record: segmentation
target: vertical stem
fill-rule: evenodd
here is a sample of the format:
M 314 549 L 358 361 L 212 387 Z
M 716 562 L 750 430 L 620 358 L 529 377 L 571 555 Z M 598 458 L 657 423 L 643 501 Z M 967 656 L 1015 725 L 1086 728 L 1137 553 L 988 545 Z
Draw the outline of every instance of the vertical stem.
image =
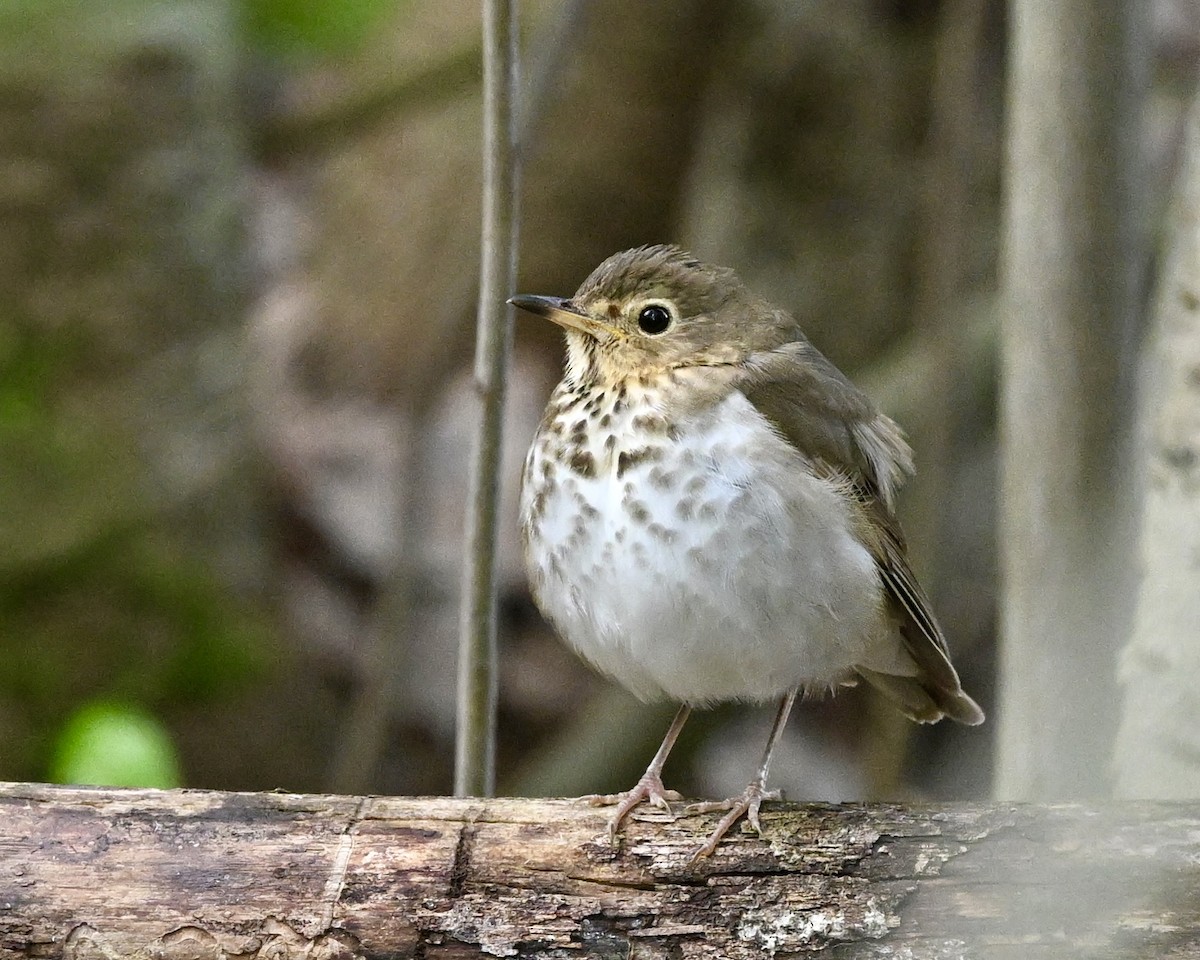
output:
M 472 457 L 460 618 L 455 773 L 455 795 L 489 795 L 494 791 L 497 636 L 495 586 L 497 515 L 505 376 L 512 335 L 512 308 L 505 303 L 515 284 L 517 235 L 517 185 L 514 112 L 517 68 L 516 0 L 483 0 L 483 181 L 482 234 L 475 374 L 481 409 Z

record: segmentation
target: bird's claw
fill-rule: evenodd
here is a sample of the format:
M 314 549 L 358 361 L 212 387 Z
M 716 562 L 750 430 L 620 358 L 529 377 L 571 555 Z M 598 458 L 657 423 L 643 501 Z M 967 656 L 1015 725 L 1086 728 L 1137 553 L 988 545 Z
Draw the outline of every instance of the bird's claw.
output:
M 709 813 L 723 810 L 727 811 L 703 845 L 693 855 L 690 862 L 694 863 L 712 854 L 716 849 L 720 841 L 737 822 L 744 816 L 759 836 L 764 835 L 759 812 L 762 801 L 781 799 L 781 790 L 765 790 L 762 783 L 756 781 L 751 782 L 741 796 L 722 801 L 708 801 L 691 804 L 683 810 L 683 814 Z
M 670 802 L 683 800 L 682 795 L 673 790 L 666 789 L 659 775 L 648 773 L 643 775 L 632 789 L 623 793 L 602 795 L 590 795 L 583 798 L 589 804 L 595 806 L 604 806 L 615 805 L 617 808 L 609 822 L 607 832 L 611 843 L 616 844 L 618 831 L 622 823 L 637 806 L 644 801 L 668 813 L 672 813 Z

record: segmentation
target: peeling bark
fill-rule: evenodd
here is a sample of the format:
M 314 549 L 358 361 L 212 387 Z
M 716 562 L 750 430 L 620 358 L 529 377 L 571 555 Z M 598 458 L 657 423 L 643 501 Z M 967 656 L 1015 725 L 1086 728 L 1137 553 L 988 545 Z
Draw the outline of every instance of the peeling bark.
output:
M 1200 192 L 1200 96 L 1192 104 L 1163 273 L 1157 295 L 1146 359 L 1140 410 L 1145 447 L 1141 454 L 1145 474 L 1140 537 L 1141 574 L 1132 633 L 1122 657 L 1120 676 L 1125 691 L 1114 761 L 1117 796 L 1175 798 L 1200 797 L 1200 422 Z
M 0 958 L 44 956 L 75 958 L 305 958 L 510 956 L 537 957 L 741 958 L 814 954 L 836 957 L 1187 957 L 1200 950 L 1200 803 L 1140 803 L 1098 808 L 1004 804 L 937 806 L 771 804 L 764 818 L 765 840 L 743 832 L 695 867 L 687 862 L 712 817 L 636 818 L 615 852 L 603 836 L 606 812 L 569 800 L 379 798 L 173 791 L 127 791 L 7 784 L 0 791 Z

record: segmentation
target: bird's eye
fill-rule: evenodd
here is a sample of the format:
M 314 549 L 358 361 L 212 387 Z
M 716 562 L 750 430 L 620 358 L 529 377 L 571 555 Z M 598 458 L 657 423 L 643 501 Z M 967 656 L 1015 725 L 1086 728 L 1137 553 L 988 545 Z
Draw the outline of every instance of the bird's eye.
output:
M 672 318 L 670 311 L 664 306 L 660 304 L 651 304 L 644 307 L 638 315 L 637 323 L 641 331 L 647 334 L 654 335 L 664 332 L 670 325 Z

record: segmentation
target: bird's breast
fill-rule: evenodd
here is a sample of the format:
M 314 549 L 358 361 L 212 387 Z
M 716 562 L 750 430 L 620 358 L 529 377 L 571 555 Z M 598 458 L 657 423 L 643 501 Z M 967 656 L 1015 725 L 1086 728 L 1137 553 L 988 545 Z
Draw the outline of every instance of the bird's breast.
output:
M 690 701 L 770 697 L 801 683 L 834 681 L 852 665 L 857 651 L 879 630 L 879 581 L 869 554 L 854 537 L 848 509 L 837 486 L 814 475 L 801 455 L 782 439 L 744 396 L 735 391 L 707 406 L 672 415 L 669 394 L 628 385 L 620 389 L 557 392 L 527 459 L 522 492 L 522 519 L 529 570 L 537 602 L 573 647 L 641 696 L 664 693 Z

